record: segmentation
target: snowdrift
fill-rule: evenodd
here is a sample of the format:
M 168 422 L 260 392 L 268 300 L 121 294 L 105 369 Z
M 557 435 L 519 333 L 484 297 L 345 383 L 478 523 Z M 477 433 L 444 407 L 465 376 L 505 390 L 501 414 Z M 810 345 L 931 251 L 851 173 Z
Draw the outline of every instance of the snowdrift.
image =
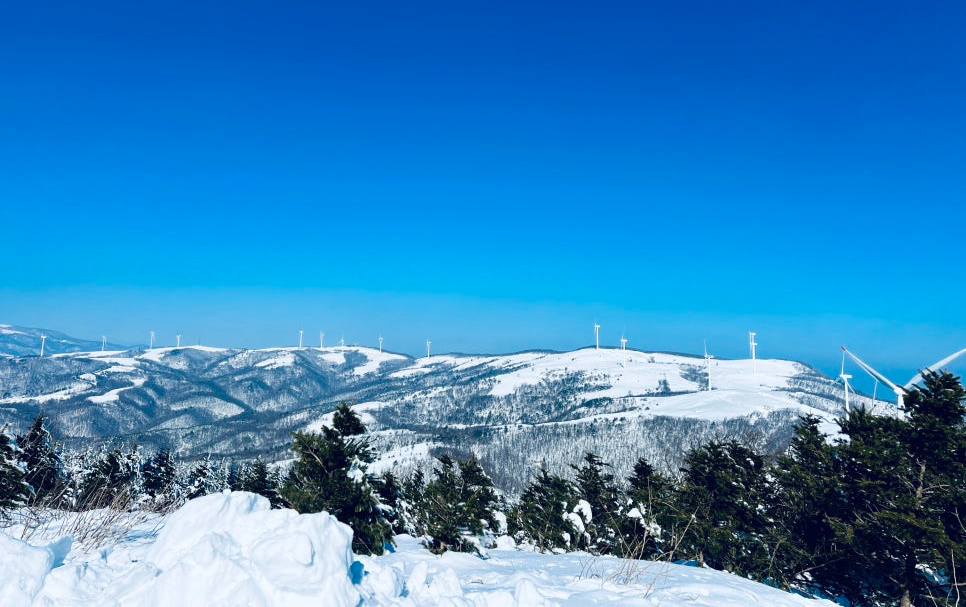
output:
M 607 604 L 632 605 L 684 605 L 724 607 L 758 604 L 780 607 L 833 605 L 825 601 L 808 600 L 719 571 L 642 561 L 628 561 L 579 553 L 544 555 L 516 549 L 508 538 L 485 559 L 465 554 L 432 555 L 410 536 L 399 536 L 397 551 L 378 557 L 355 557 L 351 551 L 351 529 L 326 513 L 300 515 L 290 510 L 271 510 L 265 497 L 236 491 L 194 499 L 169 516 L 145 522 L 127 531 L 116 543 L 86 552 L 66 537 L 29 544 L 0 531 L 0 605 L 148 605 L 186 607 L 196 605 L 265 606 L 323 605 L 327 607 L 392 605 L 412 607 L 426 605 L 482 607 Z

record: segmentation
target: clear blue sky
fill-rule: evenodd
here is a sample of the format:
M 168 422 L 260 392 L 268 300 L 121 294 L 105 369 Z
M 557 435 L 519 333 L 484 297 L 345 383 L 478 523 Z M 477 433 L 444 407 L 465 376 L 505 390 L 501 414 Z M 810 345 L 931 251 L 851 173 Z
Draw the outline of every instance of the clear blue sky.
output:
M 966 211 L 966 6 L 962 2 L 715 2 L 411 2 L 93 2 L 14 2 L 0 20 L 0 321 L 53 328 L 84 337 L 143 344 L 152 329 L 169 342 L 177 332 L 215 346 L 291 345 L 299 330 L 371 345 L 382 332 L 388 348 L 416 354 L 430 337 L 435 351 L 502 352 L 528 348 L 568 349 L 591 343 L 596 320 L 607 344 L 624 334 L 638 348 L 700 352 L 703 338 L 721 356 L 746 356 L 748 330 L 759 331 L 762 355 L 797 358 L 834 371 L 842 343 L 900 377 L 966 344 L 963 230 Z

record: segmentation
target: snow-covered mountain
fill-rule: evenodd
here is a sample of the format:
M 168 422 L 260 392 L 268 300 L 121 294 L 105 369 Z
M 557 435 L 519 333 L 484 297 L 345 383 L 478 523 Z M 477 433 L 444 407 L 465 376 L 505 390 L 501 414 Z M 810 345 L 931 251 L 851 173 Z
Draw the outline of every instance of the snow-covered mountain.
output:
M 229 349 L 195 346 L 144 350 L 73 352 L 44 356 L 0 358 L 0 419 L 22 429 L 41 411 L 52 419 L 56 434 L 73 447 L 107 438 L 156 447 L 164 444 L 182 457 L 288 458 L 292 430 L 318 428 L 339 401 L 353 401 L 372 431 L 381 457 L 375 468 L 407 468 L 427 459 L 435 448 L 477 455 L 502 487 L 515 493 L 540 461 L 560 470 L 579 459 L 585 449 L 597 452 L 623 474 L 640 455 L 665 468 L 675 469 L 686 449 L 713 437 L 738 437 L 774 450 L 785 443 L 795 419 L 809 412 L 831 420 L 842 411 L 842 388 L 811 366 L 791 361 L 769 360 L 711 360 L 711 391 L 705 359 L 682 354 L 591 348 L 568 352 L 534 351 L 495 356 L 449 355 L 415 358 L 364 347 Z
M 0 324 L 0 356 L 36 356 L 40 354 L 42 336 L 46 336 L 44 347 L 45 354 L 52 354 L 70 352 L 80 352 L 100 350 L 102 345 L 100 341 L 96 341 L 78 339 L 62 333 L 45 329 L 31 328 L 4 324 Z M 108 342 L 105 347 L 114 350 L 125 347 Z

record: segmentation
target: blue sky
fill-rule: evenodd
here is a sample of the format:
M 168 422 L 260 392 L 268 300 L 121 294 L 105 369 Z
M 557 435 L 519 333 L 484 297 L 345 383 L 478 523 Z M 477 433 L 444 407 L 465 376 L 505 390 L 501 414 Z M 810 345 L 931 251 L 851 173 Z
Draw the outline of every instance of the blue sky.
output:
M 502 352 L 528 348 L 570 349 L 591 343 L 596 320 L 606 341 L 616 344 L 622 331 L 636 348 L 700 352 L 704 338 L 722 356 L 746 355 L 748 330 L 759 332 L 762 355 L 796 358 L 834 371 L 842 342 L 901 378 L 966 344 L 962 235 L 966 209 L 966 7 L 960 3 L 684 3 L 194 3 L 25 3 L 5 8 L 0 24 L 0 223 L 0 322 L 55 328 L 76 335 L 138 344 L 152 330 L 171 339 L 178 332 L 209 344 L 254 347 L 292 343 L 299 329 L 372 345 L 381 332 L 392 349 L 418 354 L 429 337 L 438 351 Z

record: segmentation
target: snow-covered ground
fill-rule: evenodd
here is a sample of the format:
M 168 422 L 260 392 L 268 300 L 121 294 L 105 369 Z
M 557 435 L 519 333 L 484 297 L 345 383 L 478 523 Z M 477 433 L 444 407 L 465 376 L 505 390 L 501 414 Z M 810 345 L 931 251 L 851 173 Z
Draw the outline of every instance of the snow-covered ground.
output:
M 423 549 L 415 538 L 398 536 L 396 552 L 378 557 L 355 556 L 351 551 L 351 530 L 325 513 L 301 515 L 289 510 L 270 510 L 266 499 L 252 494 L 237 492 L 197 498 L 167 517 L 144 517 L 117 538 L 92 547 L 62 534 L 67 519 L 21 542 L 22 528 L 12 527 L 0 533 L 0 605 L 255 605 L 400 606 L 437 605 L 477 607 L 608 604 L 613 605 L 726 607 L 751 605 L 818 607 L 832 603 L 807 599 L 722 572 L 673 564 L 623 560 L 578 553 L 547 555 L 518 550 L 504 537 L 501 548 L 490 550 L 486 558 L 450 552 L 438 557 Z

